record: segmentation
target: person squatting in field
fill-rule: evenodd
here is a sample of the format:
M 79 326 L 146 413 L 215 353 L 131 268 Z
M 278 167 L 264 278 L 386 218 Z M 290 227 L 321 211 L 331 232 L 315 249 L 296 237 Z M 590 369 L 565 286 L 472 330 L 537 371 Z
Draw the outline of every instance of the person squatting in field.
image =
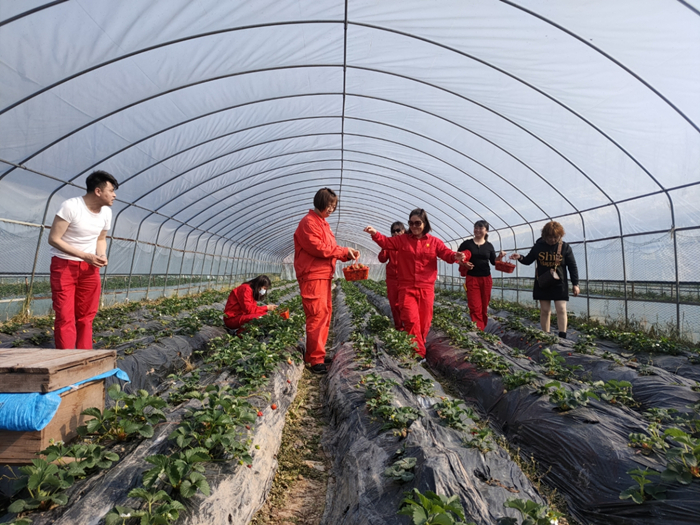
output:
M 224 324 L 231 329 L 239 329 L 252 320 L 261 317 L 270 311 L 274 311 L 278 306 L 273 304 L 260 306 L 257 304 L 271 288 L 271 282 L 268 276 L 264 275 L 260 275 L 249 281 L 243 283 L 231 291 L 224 309 Z
M 424 209 L 418 208 L 409 213 L 409 233 L 392 237 L 386 237 L 369 225 L 363 230 L 371 235 L 373 240 L 383 249 L 395 250 L 397 255 L 398 269 L 398 282 L 400 315 L 405 330 L 414 337 L 417 345 L 417 353 L 424 358 L 426 354 L 425 341 L 432 322 L 434 298 L 434 285 L 437 278 L 437 257 L 450 264 L 463 261 L 466 256 L 462 253 L 452 251 L 439 239 L 429 234 L 431 228 L 427 214 Z

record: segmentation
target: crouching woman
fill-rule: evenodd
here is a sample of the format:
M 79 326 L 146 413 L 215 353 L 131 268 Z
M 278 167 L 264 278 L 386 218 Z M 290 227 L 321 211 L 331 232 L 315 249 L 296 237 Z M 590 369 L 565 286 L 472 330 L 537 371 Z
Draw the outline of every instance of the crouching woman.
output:
M 273 304 L 260 306 L 257 304 L 263 297 L 271 287 L 271 282 L 268 276 L 261 275 L 247 282 L 245 282 L 231 291 L 226 304 L 224 312 L 224 324 L 231 329 L 237 329 L 254 319 L 258 318 L 264 315 L 269 311 L 275 310 L 278 306 Z

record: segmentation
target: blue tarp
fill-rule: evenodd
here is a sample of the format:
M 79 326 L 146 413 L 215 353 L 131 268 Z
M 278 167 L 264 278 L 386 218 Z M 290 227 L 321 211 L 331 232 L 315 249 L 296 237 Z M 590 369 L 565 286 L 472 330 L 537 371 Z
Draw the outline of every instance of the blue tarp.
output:
M 61 394 L 80 385 L 93 381 L 100 380 L 116 375 L 120 380 L 129 381 L 128 374 L 120 369 L 116 368 L 107 372 L 48 393 L 0 393 L 0 429 L 14 431 L 38 431 L 46 427 L 55 415 L 61 403 Z

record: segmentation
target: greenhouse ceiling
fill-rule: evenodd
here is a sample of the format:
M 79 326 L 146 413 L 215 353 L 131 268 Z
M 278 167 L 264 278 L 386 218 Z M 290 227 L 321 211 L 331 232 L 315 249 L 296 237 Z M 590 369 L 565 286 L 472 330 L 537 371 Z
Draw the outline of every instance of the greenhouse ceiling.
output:
M 590 241 L 697 229 L 700 217 L 700 0 L 591 0 L 583 1 L 410 0 L 192 1 L 89 0 L 21 1 L 0 3 L 0 217 L 6 225 L 49 226 L 62 200 L 83 193 L 85 176 L 95 169 L 106 169 L 120 180 L 112 237 L 160 246 L 212 250 L 209 243 L 248 246 L 279 261 L 293 253 L 293 233 L 318 188 L 331 187 L 340 194 L 340 206 L 329 220 L 340 244 L 353 243 L 373 253 L 377 249 L 361 229 L 369 223 L 384 231 L 417 206 L 428 210 L 436 236 L 455 243 L 470 234 L 474 220 L 487 219 L 498 243 L 507 250 L 532 245 L 544 221 L 555 218 L 565 225 L 568 241 Z M 2 272 L 31 269 L 38 247 L 21 248 L 5 240 Z M 675 281 L 684 263 L 675 256 Z

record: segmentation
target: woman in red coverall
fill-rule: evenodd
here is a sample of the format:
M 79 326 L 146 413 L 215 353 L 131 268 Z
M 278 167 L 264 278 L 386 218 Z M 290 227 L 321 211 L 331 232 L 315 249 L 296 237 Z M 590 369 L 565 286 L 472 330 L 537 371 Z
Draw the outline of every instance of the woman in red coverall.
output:
M 403 330 L 403 325 L 400 314 L 400 310 L 398 296 L 398 275 L 397 252 L 393 250 L 382 249 L 378 255 L 379 262 L 384 263 L 388 261 L 386 268 L 386 277 L 387 297 L 389 302 L 396 330 Z M 391 224 L 391 237 L 405 234 L 405 227 L 402 222 L 398 221 Z
M 317 192 L 314 198 L 314 207 L 300 222 L 294 235 L 294 244 L 295 250 L 294 265 L 306 318 L 306 343 L 305 362 L 309 364 L 312 372 L 318 374 L 327 374 L 325 347 L 330 326 L 332 307 L 331 285 L 337 259 L 344 261 L 359 258 L 359 251 L 352 248 L 338 246 L 329 224 L 326 220 L 336 209 L 338 202 L 336 194 L 330 188 L 323 188 Z
M 268 311 L 272 311 L 276 309 L 277 305 L 258 306 L 257 301 L 260 301 L 265 294 L 271 287 L 271 280 L 265 275 L 261 275 L 249 281 L 244 283 L 231 291 L 226 304 L 224 312 L 224 324 L 231 329 L 237 329 L 254 319 L 265 315 Z
M 434 297 L 434 286 L 437 276 L 437 257 L 449 263 L 464 261 L 464 254 L 450 250 L 441 240 L 430 235 L 431 227 L 425 210 L 419 208 L 412 211 L 409 217 L 410 234 L 387 238 L 370 226 L 366 227 L 364 231 L 371 234 L 373 239 L 381 248 L 397 250 L 399 294 L 399 302 L 403 324 L 406 331 L 414 336 L 417 346 L 417 353 L 424 358 L 426 354 L 425 342 L 432 321 Z

